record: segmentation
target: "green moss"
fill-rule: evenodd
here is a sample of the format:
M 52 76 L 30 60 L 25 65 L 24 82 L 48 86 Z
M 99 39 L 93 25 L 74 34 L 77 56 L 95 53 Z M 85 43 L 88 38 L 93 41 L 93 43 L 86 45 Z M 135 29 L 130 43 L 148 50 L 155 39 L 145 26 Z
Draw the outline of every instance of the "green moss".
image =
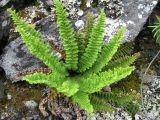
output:
M 82 0 L 82 2 L 80 6 L 81 9 L 84 10 L 88 7 L 86 5 L 87 1 L 88 0 Z
M 0 112 L 4 111 L 6 110 L 7 112 L 7 109 L 12 107 L 16 109 L 18 111 L 22 111 L 24 113 L 26 112 L 27 114 L 27 109 L 24 105 L 24 101 L 33 100 L 37 101 L 35 102 L 40 102 L 40 101 L 42 98 L 42 90 L 43 86 L 38 85 L 37 87 L 36 85 L 32 86 L 30 84 L 30 86 L 26 83 L 25 82 L 19 83 L 17 83 L 13 84 L 10 80 L 6 80 L 5 85 L 5 98 L 1 101 L 0 102 Z M 11 99 L 9 100 L 7 99 L 7 95 L 11 95 Z
M 117 84 L 115 89 L 118 89 L 116 88 L 120 89 L 125 90 L 123 91 L 129 92 L 133 90 L 137 91 L 138 93 L 140 90 L 140 84 L 141 80 L 135 72 L 133 73 L 128 77 L 125 79 L 121 81 Z

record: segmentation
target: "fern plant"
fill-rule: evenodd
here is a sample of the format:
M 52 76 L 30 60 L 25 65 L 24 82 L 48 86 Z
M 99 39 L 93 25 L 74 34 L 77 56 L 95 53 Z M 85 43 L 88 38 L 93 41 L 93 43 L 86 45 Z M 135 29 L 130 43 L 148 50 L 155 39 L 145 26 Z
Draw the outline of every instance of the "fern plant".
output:
M 128 102 L 131 102 L 133 100 L 132 96 L 127 94 L 123 92 L 119 93 L 121 92 L 115 93 L 117 92 L 97 92 L 92 94 L 91 93 L 90 98 L 91 102 L 95 111 L 102 111 L 111 112 L 115 110 L 115 107 L 112 105 L 113 103 L 118 104 L 124 104 Z
M 152 30 L 153 36 L 158 44 L 160 45 L 160 16 L 156 16 L 157 20 L 158 21 L 154 23 L 154 25 L 148 27 L 154 28 Z
M 56 8 L 57 22 L 60 36 L 63 41 L 64 49 L 66 53 L 65 61 L 62 61 L 57 58 L 48 46 L 48 44 L 44 41 L 42 36 L 39 32 L 35 30 L 33 26 L 24 21 L 15 11 L 10 9 L 8 10 L 16 26 L 16 29 L 20 34 L 24 42 L 28 48 L 30 52 L 42 61 L 47 65 L 51 72 L 36 71 L 33 73 L 28 75 L 22 76 L 22 79 L 27 81 L 31 84 L 45 84 L 52 88 L 54 88 L 59 92 L 71 98 L 74 102 L 79 104 L 81 108 L 85 110 L 91 114 L 94 110 L 90 97 L 91 94 L 101 91 L 102 87 L 108 86 L 124 78 L 130 74 L 136 68 L 130 64 L 138 57 L 136 55 L 127 58 L 126 61 L 121 60 L 123 63 L 117 62 L 110 68 L 106 66 L 112 66 L 108 63 L 116 52 L 121 43 L 124 38 L 124 34 L 127 27 L 120 28 L 115 36 L 110 41 L 107 45 L 103 45 L 103 40 L 105 28 L 106 19 L 104 11 L 102 9 L 100 14 L 96 23 L 87 30 L 85 35 L 87 39 L 82 39 L 77 39 L 77 34 L 72 27 L 71 22 L 67 18 L 67 13 L 63 6 L 62 2 L 59 0 L 54 0 L 55 10 Z M 82 40 L 84 41 L 84 47 Z

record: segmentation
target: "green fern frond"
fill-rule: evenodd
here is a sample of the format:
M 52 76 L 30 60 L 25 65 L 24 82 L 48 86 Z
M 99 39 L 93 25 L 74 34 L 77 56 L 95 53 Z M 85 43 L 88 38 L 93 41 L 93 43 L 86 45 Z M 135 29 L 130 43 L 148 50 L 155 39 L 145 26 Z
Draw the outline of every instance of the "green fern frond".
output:
M 93 65 L 91 69 L 86 72 L 88 73 L 97 73 L 101 71 L 104 66 L 108 64 L 108 63 L 112 58 L 113 56 L 116 52 L 121 43 L 124 38 L 124 34 L 126 29 L 126 27 L 121 27 L 123 28 L 119 29 L 118 33 L 112 38 L 114 39 L 111 39 L 109 43 L 103 48 L 101 54 L 100 52 L 96 61 Z
M 159 23 L 160 21 L 160 16 L 156 15 L 156 18 Z
M 93 104 L 94 111 L 99 111 L 112 112 L 116 109 L 108 103 L 103 99 L 100 98 L 96 96 L 90 95 L 90 99 L 92 106 Z
M 138 103 L 130 102 L 126 102 L 128 103 L 120 104 L 119 103 L 119 107 L 120 107 L 125 111 L 128 113 L 129 113 L 130 116 L 131 114 L 132 118 L 135 118 L 135 114 L 138 112 L 140 107 Z
M 132 67 L 127 67 L 129 66 L 122 68 L 121 67 L 117 68 L 112 69 L 114 70 L 109 70 L 105 72 L 101 72 L 99 75 L 95 74 L 93 74 L 84 79 L 78 80 L 80 87 L 79 89 L 82 91 L 89 93 L 93 93 L 102 90 L 100 89 L 106 86 L 108 86 L 124 78 L 130 74 L 131 74 L 131 72 L 135 69 L 132 65 Z
M 106 92 L 97 92 L 93 94 L 92 95 L 92 96 L 96 96 L 97 98 L 105 100 L 107 102 L 114 102 L 120 104 L 120 103 L 123 104 L 121 103 L 131 102 L 133 99 L 131 95 L 128 95 L 124 93 L 120 93 Z
M 104 67 L 102 71 L 105 71 L 109 69 L 112 69 L 120 67 L 126 67 L 131 65 L 140 55 L 140 53 L 136 53 L 131 56 L 125 56 L 110 62 L 109 63 L 106 67 Z
M 87 93 L 79 91 L 80 92 L 78 92 L 73 96 L 72 97 L 73 101 L 79 104 L 81 108 L 85 110 L 90 113 L 94 112 L 93 111 L 93 107 L 90 102 L 89 95 Z
M 94 22 L 93 15 L 93 13 L 89 12 L 87 15 L 87 17 L 84 29 L 81 31 L 76 32 L 76 39 L 78 43 L 79 53 L 78 52 L 79 55 L 78 55 L 80 59 L 80 56 L 82 56 L 83 52 L 84 54 L 85 48 L 86 48 L 88 43 L 88 39 L 90 38 L 90 34 L 91 34 Z
M 69 97 L 75 94 L 79 89 L 78 90 L 79 86 L 75 81 L 68 80 L 64 82 L 63 83 L 61 86 L 57 87 L 57 89 L 58 91 L 63 93 L 65 95 Z
M 103 112 L 110 112 L 110 113 L 116 110 L 115 109 L 115 108 L 109 104 L 107 103 L 104 104 L 100 103 L 102 104 L 98 103 L 100 104 L 96 103 L 92 103 L 93 105 L 94 111 L 98 112 L 96 111 L 100 112 L 98 111 Z
M 64 44 L 64 48 L 66 52 L 66 67 L 69 69 L 75 70 L 77 69 L 78 59 L 78 49 L 77 42 L 76 42 L 74 30 L 71 23 L 67 18 L 67 13 L 62 4 L 60 1 L 61 0 L 54 0 L 54 3 L 56 11 L 57 18 L 57 22 L 59 29 L 60 36 L 63 40 Z
M 87 17 L 84 29 L 85 37 L 85 48 L 87 46 L 89 38 L 91 37 L 92 30 L 94 23 L 94 14 L 91 12 L 88 13 L 86 19 Z
M 159 16 L 155 16 L 157 17 L 157 21 L 159 22 L 153 24 L 155 25 L 152 26 L 148 26 L 152 28 L 153 37 L 155 38 L 157 43 L 160 45 L 160 17 Z
M 16 12 L 9 9 L 8 11 L 10 14 L 16 26 L 16 30 L 20 33 L 23 40 L 28 48 L 32 54 L 36 56 L 41 60 L 50 68 L 56 72 L 60 74 L 66 75 L 67 74 L 63 63 L 59 62 L 59 59 L 55 56 L 52 53 L 47 46 L 47 44 L 45 44 L 43 39 L 40 33 L 35 30 L 31 25 L 26 22 L 20 17 L 19 16 Z
M 27 81 L 31 84 L 37 84 L 37 83 L 41 84 L 45 84 L 49 86 L 50 87 L 55 87 L 60 86 L 63 82 L 63 77 L 61 77 L 55 73 L 49 74 L 49 75 L 42 73 L 34 73 L 34 74 L 23 76 L 22 80 L 23 79 Z
M 90 68 L 96 60 L 101 48 L 104 35 L 105 22 L 106 20 L 105 14 L 103 10 L 101 10 L 101 13 L 98 19 L 98 21 L 96 25 L 94 25 L 92 30 L 91 37 L 89 39 L 87 47 L 85 50 L 84 54 L 81 57 L 79 61 L 79 65 L 78 63 L 79 68 L 78 71 L 80 72 L 84 72 L 85 70 Z
M 127 43 L 125 43 L 119 46 L 119 47 L 116 53 L 115 53 L 110 61 L 116 60 L 122 57 L 126 56 L 130 56 L 132 53 L 133 47 L 133 43 L 131 42 Z
M 85 46 L 86 42 L 85 44 L 85 34 L 82 32 L 76 32 L 76 38 L 78 46 L 78 52 L 79 50 L 78 57 L 79 59 L 80 57 L 84 52 L 86 47 Z
M 41 84 L 45 84 L 52 88 L 55 88 L 59 91 L 57 92 L 62 92 L 64 95 L 69 96 L 69 97 L 73 95 L 78 91 L 79 85 L 74 81 L 68 80 L 66 81 L 65 82 L 63 77 L 61 77 L 55 73 L 49 74 L 49 75 L 41 73 L 35 73 L 33 74 L 24 76 L 23 79 L 27 81 L 31 84 L 37 84 L 37 83 Z

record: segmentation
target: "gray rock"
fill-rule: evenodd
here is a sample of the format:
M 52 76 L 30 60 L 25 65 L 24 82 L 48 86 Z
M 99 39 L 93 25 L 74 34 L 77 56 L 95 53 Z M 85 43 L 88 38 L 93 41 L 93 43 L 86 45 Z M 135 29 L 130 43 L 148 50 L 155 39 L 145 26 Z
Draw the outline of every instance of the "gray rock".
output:
M 118 0 L 118 1 L 122 2 L 123 6 L 122 4 L 123 9 L 120 17 L 117 19 L 108 18 L 107 22 L 106 31 L 105 41 L 109 41 L 107 40 L 113 37 L 113 36 L 121 26 L 125 25 L 129 28 L 127 28 L 125 41 L 129 41 L 134 40 L 134 39 L 138 34 L 140 32 L 148 17 L 151 13 L 153 9 L 156 5 L 158 2 L 158 0 Z M 72 0 L 72 2 L 68 2 L 68 0 L 63 0 L 64 2 L 64 4 L 69 12 L 69 15 L 73 18 L 80 20 L 84 20 L 84 16 L 87 14 L 84 14 L 81 18 L 78 14 L 80 9 L 80 7 L 77 1 L 79 0 Z M 116 2 L 115 2 L 116 0 L 114 0 L 115 3 L 115 4 L 112 2 L 113 0 L 107 0 L 108 1 L 104 4 L 103 8 L 104 7 L 110 6 L 112 9 L 112 3 L 114 7 L 115 6 Z M 91 9 L 98 15 L 99 13 L 99 9 L 95 8 L 96 9 Z M 93 1 L 91 0 L 86 0 L 91 2 Z M 106 1 L 106 0 L 98 0 L 101 1 Z M 85 13 L 89 10 L 85 11 L 83 12 Z M 81 0 L 80 0 L 80 4 L 81 2 Z M 45 0 L 48 1 L 50 0 Z M 107 12 L 106 14 L 108 14 Z
M 117 30 L 120 26 L 125 25 L 127 26 L 126 36 L 125 41 L 129 41 L 134 40 L 134 38 L 138 35 L 141 30 L 147 19 L 151 13 L 153 9 L 156 5 L 158 1 L 159 0 L 127 0 L 123 0 L 124 4 L 124 12 L 120 18 L 115 20 L 108 18 L 107 23 L 108 24 L 106 28 L 106 41 L 114 35 L 112 34 L 115 34 Z
M 84 27 L 84 21 L 83 20 L 79 20 L 75 22 L 75 25 L 77 29 L 80 29 Z
M 6 74 L 8 78 L 13 79 L 18 71 L 22 71 L 22 70 L 35 67 L 38 67 L 43 65 L 41 61 L 33 56 L 34 55 L 29 54 L 29 53 L 26 47 L 22 41 L 20 37 L 10 43 L 4 50 L 5 52 L 2 56 L 2 63 L 1 67 L 4 69 Z
M 7 99 L 10 100 L 12 99 L 12 95 L 8 93 L 7 95 Z
M 82 16 L 83 14 L 83 10 L 79 10 L 77 13 L 78 16 Z
M 0 101 L 4 96 L 4 85 L 1 79 L 0 81 Z
M 31 109 L 35 109 L 38 105 L 34 100 L 29 100 L 31 101 L 25 101 L 24 103 L 27 108 Z
M 10 0 L 1 0 L 0 3 L 0 7 L 4 7 Z
M 41 0 L 45 5 L 49 7 L 53 6 L 53 0 Z

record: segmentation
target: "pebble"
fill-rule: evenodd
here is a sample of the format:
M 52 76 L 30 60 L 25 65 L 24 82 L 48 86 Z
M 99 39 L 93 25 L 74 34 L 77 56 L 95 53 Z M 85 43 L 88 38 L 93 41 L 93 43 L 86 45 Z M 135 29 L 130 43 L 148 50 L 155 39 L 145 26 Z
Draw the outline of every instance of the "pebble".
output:
M 82 16 L 83 14 L 83 10 L 79 10 L 77 13 L 78 16 Z
M 155 5 L 157 4 L 157 1 L 155 1 L 151 2 Z
M 75 25 L 77 29 L 82 29 L 84 26 L 84 21 L 83 20 L 79 20 L 75 22 Z
M 10 100 L 12 99 L 12 96 L 9 94 L 7 94 L 7 99 Z
M 24 103 L 27 108 L 31 109 L 35 109 L 38 105 L 34 100 L 29 100 L 31 101 L 25 101 Z
M 141 19 L 142 18 L 142 14 L 138 14 L 138 18 Z

